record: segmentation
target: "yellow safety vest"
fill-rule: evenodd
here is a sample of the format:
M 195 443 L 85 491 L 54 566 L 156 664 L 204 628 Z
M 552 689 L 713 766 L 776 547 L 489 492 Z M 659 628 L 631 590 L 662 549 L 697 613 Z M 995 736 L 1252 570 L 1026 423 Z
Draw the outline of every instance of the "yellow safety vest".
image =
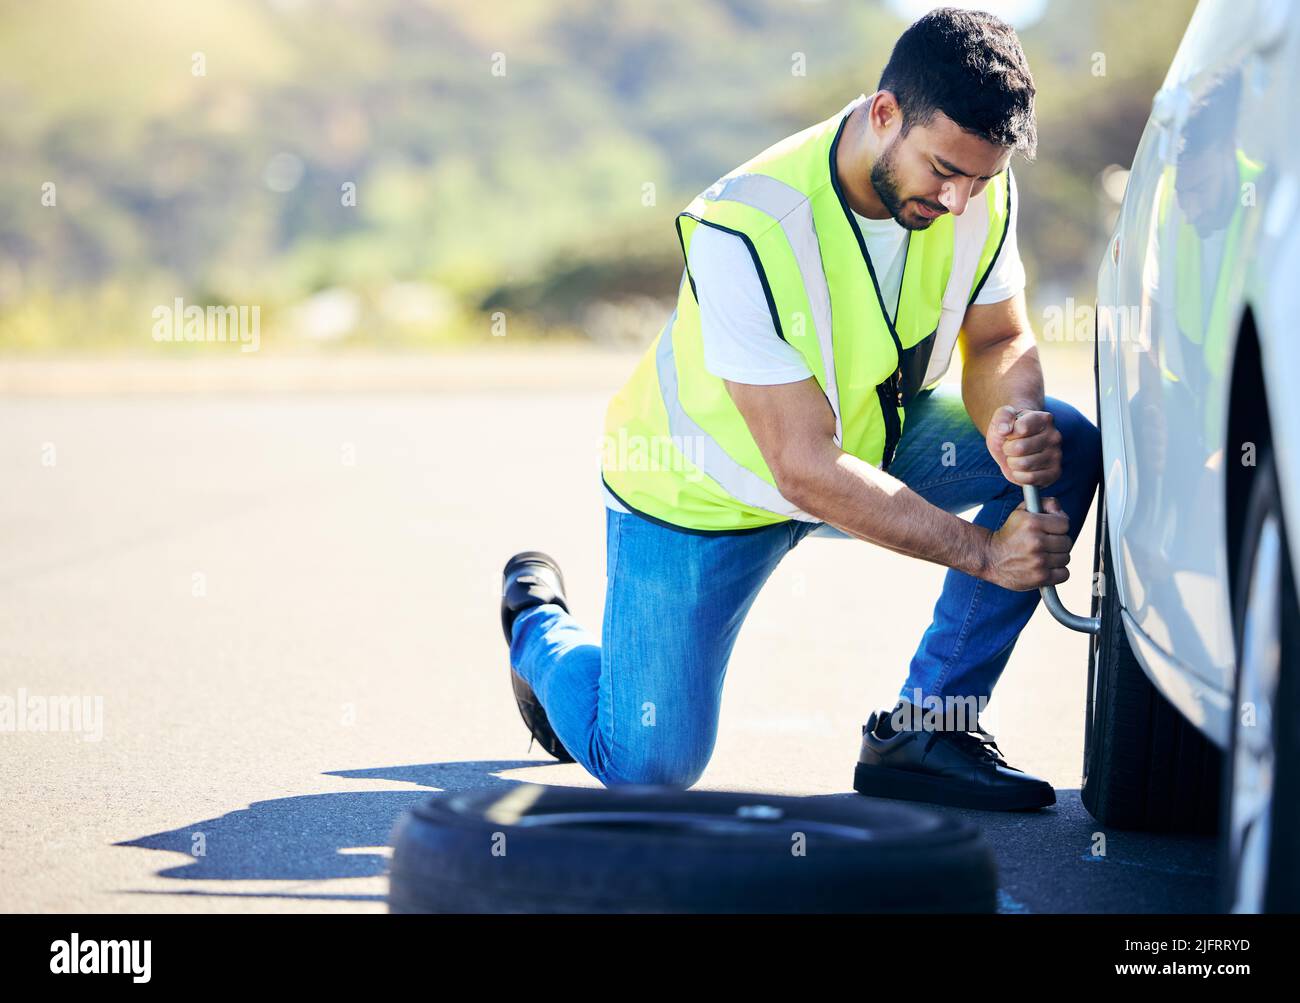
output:
M 996 175 L 958 218 L 948 214 L 909 234 L 896 318 L 892 322 L 883 304 L 877 275 L 837 177 L 836 151 L 846 120 L 863 95 L 832 117 L 778 143 L 720 179 L 693 200 L 675 221 L 684 257 L 688 262 L 691 237 L 702 224 L 734 234 L 746 244 L 757 269 L 777 334 L 802 354 L 835 415 L 835 443 L 843 450 L 887 470 L 902 431 L 906 406 L 919 389 L 933 387 L 946 370 L 965 308 L 978 293 L 1006 236 L 1011 215 L 1009 171 Z M 676 310 L 607 408 L 602 466 L 604 486 L 628 508 L 655 521 L 696 532 L 745 531 L 789 520 L 818 521 L 784 499 L 724 381 L 705 368 L 699 308 L 688 266 L 680 283 Z

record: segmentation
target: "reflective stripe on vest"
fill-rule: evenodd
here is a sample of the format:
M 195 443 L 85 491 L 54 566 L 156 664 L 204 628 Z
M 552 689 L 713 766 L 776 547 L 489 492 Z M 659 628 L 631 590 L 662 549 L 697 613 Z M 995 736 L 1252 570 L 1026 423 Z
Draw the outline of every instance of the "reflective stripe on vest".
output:
M 824 389 L 836 421 L 834 441 L 837 447 L 842 443 L 842 427 L 837 383 L 835 379 L 830 294 L 821 259 L 821 254 L 810 202 L 802 192 L 771 176 L 759 174 L 742 174 L 722 180 L 703 193 L 701 197 L 710 201 L 730 200 L 748 205 L 778 221 L 793 251 L 812 311 L 812 319 L 822 356 L 826 383 Z
M 670 435 L 677 441 L 693 441 L 696 445 L 694 462 L 731 495 L 748 505 L 801 521 L 821 521 L 792 505 L 770 484 L 760 476 L 739 463 L 712 437 L 707 434 L 682 408 L 678 394 L 677 374 L 673 352 L 672 330 L 677 318 L 675 309 L 659 339 L 656 355 L 656 363 L 662 397 L 668 420 Z
M 950 366 L 951 358 L 967 308 L 980 290 L 968 295 L 974 281 L 983 251 L 984 239 L 982 235 L 989 225 L 989 210 L 987 201 L 983 196 L 969 199 L 962 215 L 963 224 L 954 235 L 953 263 L 945 293 L 934 346 L 922 383 L 923 388 L 936 385 Z

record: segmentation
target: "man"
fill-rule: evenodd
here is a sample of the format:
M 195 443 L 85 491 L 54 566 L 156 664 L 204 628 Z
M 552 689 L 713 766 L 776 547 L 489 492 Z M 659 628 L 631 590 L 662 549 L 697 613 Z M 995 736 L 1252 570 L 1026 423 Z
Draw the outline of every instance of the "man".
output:
M 1051 785 L 1009 766 L 977 721 L 912 713 L 940 698 L 985 702 L 1044 586 L 1067 581 L 1069 552 L 1096 489 L 1101 458 L 1098 430 L 1070 405 L 1045 396 L 1014 240 L 1015 192 L 1008 165 L 1013 152 L 1034 153 L 1033 82 L 1017 38 L 1008 26 L 988 14 L 941 9 L 922 17 L 899 38 L 876 92 L 757 156 L 700 194 L 676 220 L 686 264 L 675 313 L 608 409 L 603 477 L 607 503 L 607 592 L 601 640 L 570 616 L 560 569 L 545 553 L 519 553 L 506 564 L 501 608 L 519 707 L 534 736 L 556 757 L 576 760 L 603 783 L 694 784 L 713 751 L 724 675 L 739 628 L 761 586 L 784 555 L 810 532 L 863 540 L 951 568 L 892 715 L 873 713 L 864 729 L 854 788 L 863 794 L 995 809 L 1033 808 L 1055 803 Z M 935 388 L 956 343 L 963 351 L 961 394 Z M 1044 490 L 1044 513 L 1025 511 L 1024 484 Z M 954 514 L 981 504 L 973 524 Z M 883 583 L 866 582 L 864 606 Z

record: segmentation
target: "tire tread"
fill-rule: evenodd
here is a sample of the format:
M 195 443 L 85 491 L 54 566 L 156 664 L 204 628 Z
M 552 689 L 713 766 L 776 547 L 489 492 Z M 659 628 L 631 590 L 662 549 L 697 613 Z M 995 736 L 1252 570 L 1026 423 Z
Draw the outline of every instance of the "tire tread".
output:
M 1090 674 L 1096 672 L 1096 709 L 1090 724 L 1081 795 L 1085 807 L 1101 824 L 1146 831 L 1218 832 L 1222 752 L 1202 734 L 1155 688 L 1133 653 L 1122 622 L 1112 566 L 1108 535 L 1103 524 L 1099 529 L 1104 592 L 1100 602 L 1102 630 L 1092 648 L 1091 659 L 1102 661 L 1100 666 L 1090 665 Z M 1099 521 L 1104 519 L 1104 486 Z

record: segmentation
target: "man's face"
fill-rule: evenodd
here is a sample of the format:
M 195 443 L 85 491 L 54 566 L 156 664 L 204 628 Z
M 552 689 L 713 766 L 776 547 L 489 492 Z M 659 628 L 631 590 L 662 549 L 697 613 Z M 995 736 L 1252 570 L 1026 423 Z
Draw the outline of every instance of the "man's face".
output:
M 949 212 L 960 216 L 971 198 L 979 196 L 991 178 L 1006 167 L 1012 151 L 964 131 L 942 112 L 937 112 L 931 122 L 925 125 L 914 124 L 904 137 L 899 124 L 894 126 L 895 134 L 871 168 L 871 183 L 884 206 L 901 226 L 913 230 L 925 230 L 936 218 Z

